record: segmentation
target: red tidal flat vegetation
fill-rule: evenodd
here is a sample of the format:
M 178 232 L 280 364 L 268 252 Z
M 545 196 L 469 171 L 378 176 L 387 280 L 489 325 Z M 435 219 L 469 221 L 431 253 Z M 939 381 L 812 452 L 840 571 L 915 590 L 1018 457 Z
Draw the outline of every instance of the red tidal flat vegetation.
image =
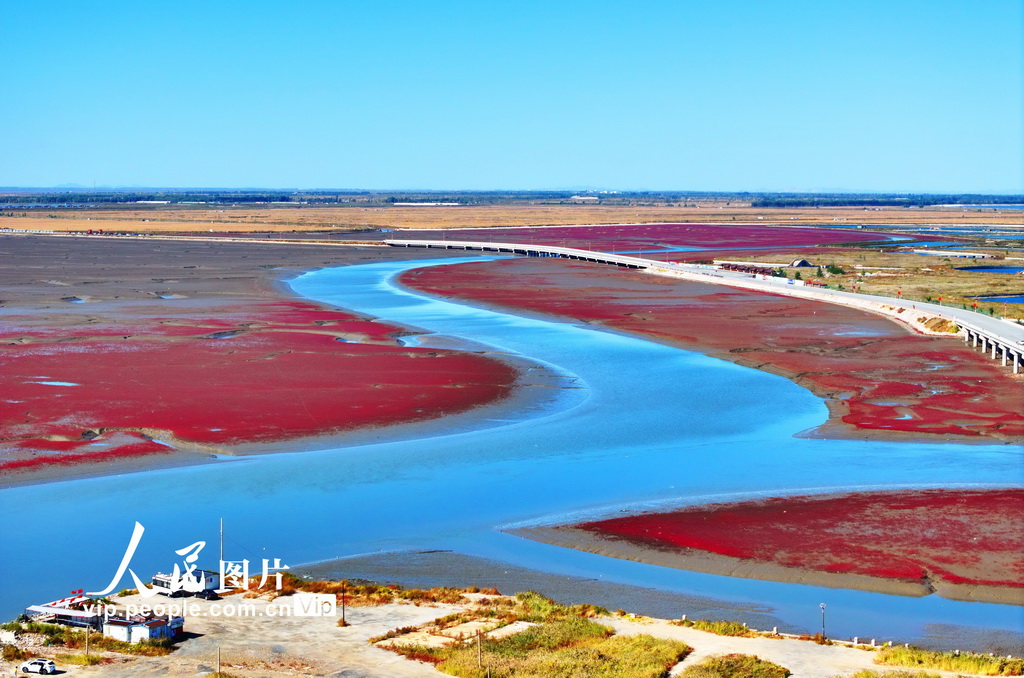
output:
M 836 435 L 950 434 L 959 437 L 1018 440 L 1024 437 L 1024 391 L 1020 378 L 953 338 L 915 335 L 889 320 L 847 307 L 612 269 L 606 266 L 542 259 L 509 259 L 417 269 L 404 274 L 400 280 L 410 287 L 441 296 L 581 320 L 632 333 L 786 376 L 828 400 L 832 419 L 822 433 Z
M 442 234 L 434 230 L 404 231 L 402 235 L 408 238 L 503 242 L 575 247 L 602 251 L 645 250 L 678 247 L 697 247 L 709 249 L 734 248 L 756 249 L 807 246 L 879 240 L 886 240 L 890 236 L 875 232 L 827 228 L 778 227 L 750 225 L 697 224 L 641 224 L 577 227 L 559 227 L 462 229 Z
M 1024 588 L 1024 530 L 1020 529 L 1020 516 L 1024 514 L 1024 489 L 987 490 L 947 490 L 943 489 L 774 498 L 761 501 L 706 505 L 666 513 L 648 514 L 579 524 L 572 527 L 606 538 L 616 538 L 659 549 L 697 551 L 795 568 L 842 574 L 856 574 L 889 579 Z
M 516 378 L 514 367 L 475 353 L 398 346 L 391 335 L 400 329 L 300 302 L 266 302 L 213 308 L 194 316 L 101 320 L 64 327 L 45 327 L 33 317 L 9 317 L 0 330 L 0 472 L 166 453 L 176 449 L 207 451 L 248 443 L 263 443 L 426 419 L 466 410 L 507 396 Z

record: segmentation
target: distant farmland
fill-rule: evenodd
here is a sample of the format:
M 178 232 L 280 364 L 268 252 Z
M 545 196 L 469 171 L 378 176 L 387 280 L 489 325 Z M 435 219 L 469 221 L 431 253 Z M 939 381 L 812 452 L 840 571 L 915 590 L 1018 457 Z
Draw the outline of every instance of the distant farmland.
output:
M 740 205 L 708 202 L 700 206 L 569 204 L 516 204 L 414 207 L 358 204 L 339 206 L 308 206 L 226 205 L 219 208 L 167 206 L 113 208 L 41 209 L 26 210 L 7 208 L 0 217 L 0 227 L 65 231 L 105 230 L 143 232 L 254 232 L 311 231 L 392 228 L 480 228 L 485 227 L 629 223 L 752 223 L 895 226 L 921 224 L 1021 224 L 1021 211 L 952 207 L 907 208 L 895 207 L 848 208 L 836 207 L 751 208 L 748 204 Z

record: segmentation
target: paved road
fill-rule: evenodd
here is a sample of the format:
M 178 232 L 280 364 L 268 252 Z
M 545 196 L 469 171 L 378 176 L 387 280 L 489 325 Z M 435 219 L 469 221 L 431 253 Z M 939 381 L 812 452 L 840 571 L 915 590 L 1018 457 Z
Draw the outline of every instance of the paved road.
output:
M 995 336 L 1004 338 L 1008 343 L 1024 342 L 1024 326 L 1011 321 L 989 316 L 973 311 L 931 303 L 831 289 L 799 286 L 780 278 L 769 278 L 765 280 L 746 274 L 716 269 L 711 276 L 711 271 L 694 266 L 682 265 L 664 265 L 657 263 L 656 267 L 698 275 L 712 282 L 723 284 L 741 284 L 771 292 L 779 292 L 840 303 L 865 306 L 870 303 L 909 307 L 951 319 L 961 325 L 970 325 Z

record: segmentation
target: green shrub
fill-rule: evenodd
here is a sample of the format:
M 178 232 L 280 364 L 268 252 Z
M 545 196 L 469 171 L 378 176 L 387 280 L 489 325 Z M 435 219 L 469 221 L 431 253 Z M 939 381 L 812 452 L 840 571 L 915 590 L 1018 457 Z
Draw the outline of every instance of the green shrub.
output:
M 147 656 L 159 656 L 166 655 L 176 649 L 173 638 L 166 638 L 130 643 L 118 640 L 93 632 L 90 636 L 90 646 L 98 651 L 108 651 L 124 654 Z M 84 649 L 86 644 L 85 631 L 59 625 L 30 622 L 23 625 L 23 630 L 28 633 L 45 635 L 44 646 L 64 647 L 68 649 Z
M 998 676 L 1024 676 L 1024 659 L 1011 659 L 966 653 L 942 652 L 925 650 L 913 647 L 896 647 L 883 648 L 876 656 L 875 662 L 879 664 L 900 666 L 930 668 L 949 671 L 962 671 L 981 675 Z
M 421 646 L 400 645 L 390 649 L 410 659 L 431 663 L 444 673 L 467 678 L 483 678 L 489 669 L 491 678 L 574 678 L 580 676 L 591 678 L 659 678 L 692 650 L 681 642 L 645 636 L 614 636 L 612 629 L 592 621 L 593 617 L 609 614 L 604 608 L 591 605 L 563 605 L 535 592 L 523 592 L 511 599 L 497 599 L 475 613 L 473 617 L 486 617 L 504 622 L 529 621 L 537 625 L 502 639 L 472 639 L 467 643 L 438 648 Z M 437 620 L 442 627 L 465 620 L 461 613 Z M 403 635 L 408 629 L 399 629 L 374 640 Z M 482 660 L 478 659 L 478 646 Z
M 699 664 L 687 668 L 679 675 L 683 678 L 787 678 L 791 673 L 785 668 L 752 655 L 731 654 L 729 655 L 709 657 Z
M 42 634 L 48 636 L 58 636 L 63 635 L 67 628 L 63 626 L 38 622 L 29 622 L 23 625 L 24 632 L 31 633 Z
M 489 668 L 492 678 L 574 678 L 582 676 L 589 678 L 660 678 L 691 650 L 686 645 L 677 641 L 657 639 L 647 635 L 607 637 L 605 628 L 582 619 L 584 625 L 590 624 L 600 629 L 599 633 L 571 633 L 563 621 L 532 628 L 534 632 L 526 642 L 516 639 L 521 634 L 497 641 L 483 642 L 482 668 L 478 667 L 476 644 L 443 650 L 439 653 L 427 652 L 427 657 L 416 657 L 429 661 L 441 655 L 436 667 L 442 672 L 465 678 L 484 678 Z M 557 625 L 555 629 L 542 628 Z
M 506 654 L 511 656 L 524 657 L 530 653 L 539 650 L 548 651 L 579 644 L 585 641 L 610 636 L 613 631 L 608 627 L 583 619 L 572 618 L 564 620 L 538 625 L 499 641 L 488 641 L 488 649 L 497 654 Z
M 568 606 L 562 605 L 536 592 L 530 591 L 516 594 L 516 598 L 521 609 L 517 611 L 518 618 L 525 621 L 540 622 L 553 621 L 570 617 L 580 617 L 591 618 L 610 614 L 608 610 L 602 607 L 586 604 Z
M 29 657 L 28 653 L 24 650 L 15 646 L 5 644 L 0 651 L 0 656 L 4 661 L 13 662 L 23 661 Z

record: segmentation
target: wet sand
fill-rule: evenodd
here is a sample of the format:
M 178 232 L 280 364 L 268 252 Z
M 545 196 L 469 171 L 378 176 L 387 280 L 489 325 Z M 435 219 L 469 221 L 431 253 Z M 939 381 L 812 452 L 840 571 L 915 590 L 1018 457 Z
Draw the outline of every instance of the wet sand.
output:
M 642 514 L 561 526 L 543 526 L 513 530 L 517 536 L 612 557 L 713 574 L 871 591 L 908 596 L 938 595 L 948 599 L 1024 605 L 1024 567 L 1019 556 L 1024 550 L 1024 538 L 1019 521 L 1024 509 L 1024 489 L 998 490 L 919 490 L 785 497 L 764 500 L 695 506 L 668 512 Z
M 0 376 L 6 385 L 0 411 L 0 486 L 210 462 L 218 456 L 327 448 L 469 427 L 485 416 L 495 418 L 539 406 L 561 385 L 555 376 L 521 359 L 431 336 L 434 347 L 404 345 L 417 331 L 296 299 L 284 282 L 307 270 L 380 260 L 431 257 L 432 253 L 404 253 L 381 247 L 325 248 L 222 243 L 186 243 L 0 236 Z
M 775 627 L 798 634 L 802 629 L 790 626 L 770 614 L 770 608 L 669 592 L 596 579 L 549 573 L 495 560 L 445 551 L 404 551 L 351 557 L 304 565 L 293 569 L 294 574 L 320 580 L 370 581 L 383 584 L 395 584 L 408 588 L 428 588 L 434 586 L 496 588 L 505 594 L 531 590 L 540 592 L 564 604 L 596 604 L 612 610 L 625 609 L 639 614 L 676 619 L 683 613 L 695 618 L 726 614 L 731 618 L 739 619 L 757 628 Z

